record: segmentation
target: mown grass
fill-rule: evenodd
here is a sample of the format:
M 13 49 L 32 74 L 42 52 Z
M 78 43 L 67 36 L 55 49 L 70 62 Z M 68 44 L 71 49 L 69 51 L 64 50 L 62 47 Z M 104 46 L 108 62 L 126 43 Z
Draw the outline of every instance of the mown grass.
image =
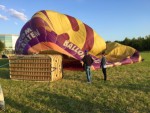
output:
M 85 73 L 80 71 L 72 71 L 64 70 L 64 79 L 51 83 L 47 82 L 21 81 L 16 81 L 9 79 L 9 70 L 8 66 L 3 67 L 5 68 L 0 68 L 0 83 L 3 89 L 4 94 L 5 98 L 6 108 L 5 112 L 8 113 L 150 113 L 150 56 L 150 52 L 142 52 L 141 55 L 145 59 L 144 62 L 136 63 L 131 65 L 127 65 L 110 68 L 107 69 L 108 75 L 108 81 L 104 82 L 101 70 L 92 71 L 92 84 L 88 84 L 86 78 Z M 7 60 L 0 60 L 0 65 L 4 64 L 8 62 Z

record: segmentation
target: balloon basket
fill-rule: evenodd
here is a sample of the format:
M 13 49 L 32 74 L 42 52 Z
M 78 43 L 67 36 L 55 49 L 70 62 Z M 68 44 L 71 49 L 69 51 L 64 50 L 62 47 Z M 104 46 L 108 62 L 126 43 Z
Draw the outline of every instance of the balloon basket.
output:
M 60 55 L 15 55 L 13 56 L 9 56 L 9 64 L 10 74 L 10 78 L 16 80 L 24 80 L 41 81 L 51 81 L 49 82 L 55 81 L 61 79 L 62 79 L 62 56 Z

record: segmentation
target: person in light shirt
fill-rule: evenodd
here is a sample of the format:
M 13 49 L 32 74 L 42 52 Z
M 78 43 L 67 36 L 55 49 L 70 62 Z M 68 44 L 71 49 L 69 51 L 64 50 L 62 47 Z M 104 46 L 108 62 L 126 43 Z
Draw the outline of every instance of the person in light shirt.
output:
M 104 81 L 108 80 L 107 79 L 106 64 L 105 52 L 102 53 L 102 58 L 99 60 L 101 60 L 100 65 L 100 67 L 102 70 L 104 78 Z

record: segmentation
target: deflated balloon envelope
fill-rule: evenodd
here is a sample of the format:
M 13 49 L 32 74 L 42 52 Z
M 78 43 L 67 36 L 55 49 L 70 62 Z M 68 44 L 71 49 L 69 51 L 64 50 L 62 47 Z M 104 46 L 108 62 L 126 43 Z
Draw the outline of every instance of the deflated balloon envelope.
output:
M 25 55 L 37 53 L 35 54 L 47 54 L 45 53 L 54 54 L 61 54 L 64 56 L 63 60 L 63 64 L 64 68 L 72 69 L 73 70 L 82 69 L 82 66 L 80 62 L 84 55 L 84 50 L 88 50 L 90 55 L 91 55 L 94 60 L 94 62 L 92 66 L 92 69 L 96 69 L 100 68 L 100 62 L 101 54 L 104 50 L 106 51 L 106 55 L 107 61 L 109 66 L 113 66 L 117 65 L 128 64 L 140 61 L 142 59 L 141 58 L 138 52 L 133 48 L 115 43 L 113 43 L 107 44 L 107 50 L 106 48 L 106 44 L 103 38 L 102 38 L 90 27 L 81 21 L 71 16 L 63 14 L 53 11 L 44 10 L 38 12 L 34 14 L 30 20 L 24 25 L 20 33 L 20 36 L 17 41 L 16 44 L 15 50 L 17 54 L 25 54 Z

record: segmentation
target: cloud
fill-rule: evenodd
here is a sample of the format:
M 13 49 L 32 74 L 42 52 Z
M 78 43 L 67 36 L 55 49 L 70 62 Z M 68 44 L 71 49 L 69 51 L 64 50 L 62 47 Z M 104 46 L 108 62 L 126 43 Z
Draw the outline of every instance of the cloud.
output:
M 11 8 L 11 9 L 6 8 L 5 6 L 0 4 L 0 10 L 3 10 L 5 14 L 6 15 L 7 15 L 7 16 L 6 16 L 0 15 L 0 19 L 7 20 L 9 19 L 6 17 L 8 16 L 12 16 L 12 17 L 16 18 L 25 22 L 28 20 L 26 15 L 22 12 L 20 12 L 16 10 Z
M 7 17 L 0 14 L 0 19 L 7 20 L 9 19 Z
M 25 14 L 14 9 L 9 9 L 8 11 L 12 17 L 18 18 L 19 19 L 23 21 L 27 21 L 27 16 Z
M 4 5 L 0 5 L 0 9 L 3 10 L 5 10 L 5 6 Z

